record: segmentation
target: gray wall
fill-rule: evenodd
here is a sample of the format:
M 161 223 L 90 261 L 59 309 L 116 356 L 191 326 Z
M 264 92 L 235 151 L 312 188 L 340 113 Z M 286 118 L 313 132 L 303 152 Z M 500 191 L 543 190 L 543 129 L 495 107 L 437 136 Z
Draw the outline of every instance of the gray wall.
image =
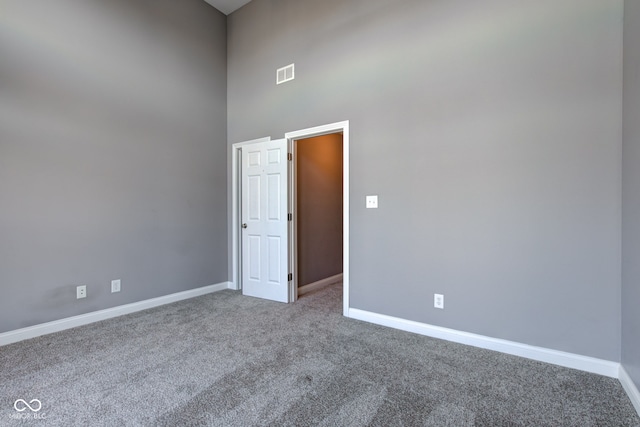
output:
M 0 332 L 220 282 L 227 281 L 226 202 L 226 17 L 201 0 L 106 0 L 89 2 L 82 0 L 35 1 L 31 0 L 2 0 L 0 18 L 0 260 Z M 76 301 L 75 286 L 88 284 L 88 298 Z M 122 293 L 109 294 L 110 279 L 122 279 Z
M 296 152 L 297 234 L 297 262 L 298 286 L 303 286 L 342 273 L 343 269 L 343 143 L 342 134 L 336 133 L 297 141 Z
M 616 361 L 620 361 L 621 190 L 622 0 L 463 1 L 397 0 L 256 0 L 228 17 L 228 144 L 265 136 L 282 137 L 285 132 L 350 119 L 351 307 L 504 339 Z M 275 86 L 275 68 L 296 62 L 296 81 Z M 365 194 L 379 194 L 380 209 L 365 210 Z M 446 310 L 433 309 L 433 293 L 444 293 Z
M 623 220 L 622 247 L 622 365 L 640 389 L 640 311 L 638 307 L 640 300 L 640 133 L 640 1 L 625 1 L 624 68 L 624 90 L 623 149 L 622 216 Z

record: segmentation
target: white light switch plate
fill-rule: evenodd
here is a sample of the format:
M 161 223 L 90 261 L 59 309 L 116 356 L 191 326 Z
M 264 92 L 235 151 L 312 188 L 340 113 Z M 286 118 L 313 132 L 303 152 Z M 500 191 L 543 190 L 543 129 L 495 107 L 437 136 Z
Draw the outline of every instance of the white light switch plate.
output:
M 368 195 L 370 196 L 366 196 L 366 208 L 370 209 L 374 208 L 378 208 L 378 196 L 376 195 Z

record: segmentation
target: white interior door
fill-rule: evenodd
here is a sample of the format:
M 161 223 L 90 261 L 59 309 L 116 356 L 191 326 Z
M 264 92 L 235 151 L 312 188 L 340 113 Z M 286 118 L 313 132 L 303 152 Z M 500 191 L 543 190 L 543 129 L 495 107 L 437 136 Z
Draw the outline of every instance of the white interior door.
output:
M 288 252 L 287 175 L 288 171 L 287 156 L 287 139 L 282 139 L 252 144 L 242 147 L 241 199 L 242 255 L 242 286 L 243 294 L 282 302 L 289 302 L 288 273 Z

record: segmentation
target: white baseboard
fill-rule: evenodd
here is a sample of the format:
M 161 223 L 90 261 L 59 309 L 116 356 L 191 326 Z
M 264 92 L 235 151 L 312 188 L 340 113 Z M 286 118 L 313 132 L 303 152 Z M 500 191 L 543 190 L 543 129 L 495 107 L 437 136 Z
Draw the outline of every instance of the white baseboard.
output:
M 303 286 L 298 288 L 298 295 L 300 296 L 323 287 L 327 285 L 333 284 L 339 282 L 343 280 L 343 273 L 341 273 Z
M 231 282 L 224 282 L 207 286 L 163 296 L 133 303 L 88 313 L 6 332 L 0 334 L 0 346 L 9 344 L 43 335 L 68 329 L 140 311 L 175 302 L 227 289 L 231 287 Z
M 618 379 L 620 363 L 570 353 L 523 344 L 450 329 L 361 310 L 350 308 L 348 317 L 384 326 L 445 340 L 496 351 L 566 367 L 598 374 Z
M 623 366 L 620 366 L 619 375 L 619 379 L 623 387 L 630 399 L 638 415 L 640 415 L 640 392 L 631 378 L 626 371 Z

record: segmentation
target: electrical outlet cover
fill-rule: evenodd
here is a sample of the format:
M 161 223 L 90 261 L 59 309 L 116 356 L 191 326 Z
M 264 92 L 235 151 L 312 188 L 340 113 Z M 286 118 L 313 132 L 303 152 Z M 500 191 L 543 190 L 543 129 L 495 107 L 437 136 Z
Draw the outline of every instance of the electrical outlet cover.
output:
M 444 309 L 444 296 L 441 294 L 434 294 L 434 306 L 435 308 Z
M 77 299 L 86 298 L 86 285 L 80 285 L 82 286 L 77 286 Z

